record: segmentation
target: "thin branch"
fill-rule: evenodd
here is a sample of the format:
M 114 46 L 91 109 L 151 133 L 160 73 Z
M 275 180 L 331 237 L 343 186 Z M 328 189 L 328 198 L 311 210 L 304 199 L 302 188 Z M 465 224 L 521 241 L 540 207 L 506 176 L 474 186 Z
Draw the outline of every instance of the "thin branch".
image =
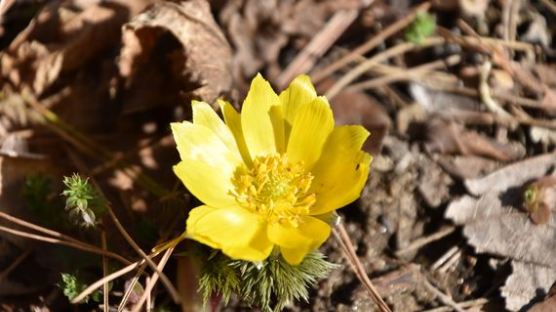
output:
M 412 251 L 419 249 L 424 246 L 430 243 L 445 237 L 450 234 L 454 232 L 456 228 L 452 226 L 442 229 L 437 232 L 425 237 L 420 238 L 412 242 L 410 245 L 403 249 L 396 251 L 396 256 L 401 256 Z
M 161 281 L 168 290 L 171 296 L 175 303 L 180 303 L 180 297 L 179 293 L 175 288 L 172 283 L 167 276 L 163 272 L 158 269 L 156 265 L 145 253 L 138 245 L 129 234 L 121 224 L 116 216 L 113 211 L 110 205 L 107 205 L 107 209 L 110 216 L 119 231 L 125 239 L 130 245 L 146 262 L 160 277 Z
M 0 231 L 7 232 L 19 236 L 41 241 L 54 244 L 59 244 L 64 245 L 85 251 L 101 255 L 105 255 L 126 264 L 132 263 L 130 261 L 119 255 L 109 251 L 105 251 L 95 246 L 73 239 L 67 241 L 67 236 L 51 230 L 46 229 L 19 219 L 4 213 L 0 211 L 0 216 L 17 224 L 34 229 L 40 232 L 50 232 L 58 235 L 51 237 L 33 234 L 18 230 L 3 226 L 0 226 Z
M 72 299 L 71 303 L 76 304 L 78 303 L 88 296 L 97 289 L 101 287 L 105 284 L 119 277 L 124 275 L 138 267 L 140 265 L 144 263 L 144 259 L 131 264 L 100 279 L 95 282 L 89 286 L 73 299 Z
M 357 256 L 348 234 L 345 228 L 341 222 L 336 227 L 333 232 L 335 236 L 338 240 L 344 252 L 344 255 L 348 258 L 348 262 L 349 262 L 356 275 L 363 285 L 367 290 L 375 303 L 379 308 L 381 312 L 391 312 L 390 308 L 386 304 L 378 293 L 376 289 L 367 275 L 365 271 L 363 266 L 359 260 Z
M 104 312 L 108 312 L 109 310 L 109 285 L 106 281 L 103 285 L 103 310 Z M 104 229 L 102 229 L 101 234 L 101 239 L 103 251 L 107 249 L 106 233 Z M 103 256 L 102 259 L 103 276 L 106 276 L 108 273 L 108 264 L 107 260 L 105 256 Z
M 395 69 L 392 73 L 376 78 L 354 84 L 349 87 L 350 90 L 364 90 L 378 87 L 395 82 L 411 80 L 418 80 L 423 75 L 428 73 L 433 70 L 437 69 L 444 68 L 458 64 L 461 60 L 461 55 L 453 55 L 443 59 L 434 61 L 410 68 L 389 67 L 389 69 Z
M 354 9 L 349 10 L 343 10 L 336 12 L 330 20 L 326 24 L 322 30 L 317 34 L 313 38 L 280 75 L 277 80 L 277 85 L 282 88 L 297 75 L 302 73 L 309 72 L 314 65 L 317 59 L 322 56 L 353 22 L 357 18 L 359 11 Z
M 433 285 L 425 278 L 423 282 L 425 287 L 435 295 L 440 301 L 446 305 L 450 306 L 452 309 L 458 312 L 464 312 L 464 310 L 448 295 L 444 293 Z
M 323 69 L 318 71 L 311 75 L 315 83 L 321 81 L 338 70 L 353 62 L 366 53 L 384 42 L 388 38 L 395 34 L 408 25 L 413 22 L 418 13 L 426 11 L 429 9 L 431 4 L 428 1 L 415 8 L 405 16 L 387 27 L 369 40 L 338 60 Z
M 160 275 L 156 271 L 148 281 L 145 288 L 143 295 L 133 309 L 132 312 L 139 312 L 156 284 Z M 165 266 L 175 247 L 176 246 L 171 246 L 173 247 L 168 248 L 158 264 L 158 271 L 162 271 Z
M 381 52 L 368 59 L 349 71 L 342 77 L 327 91 L 325 95 L 329 100 L 338 94 L 341 90 L 374 66 L 379 63 L 397 55 L 399 55 L 415 49 L 419 49 L 437 45 L 444 43 L 445 39 L 441 37 L 429 37 L 419 44 L 416 44 L 408 42 L 401 43 L 395 46 Z
M 30 255 L 33 249 L 31 248 L 27 248 L 24 252 L 19 255 L 8 267 L 1 272 L 0 273 L 0 282 L 6 278 L 18 265 Z

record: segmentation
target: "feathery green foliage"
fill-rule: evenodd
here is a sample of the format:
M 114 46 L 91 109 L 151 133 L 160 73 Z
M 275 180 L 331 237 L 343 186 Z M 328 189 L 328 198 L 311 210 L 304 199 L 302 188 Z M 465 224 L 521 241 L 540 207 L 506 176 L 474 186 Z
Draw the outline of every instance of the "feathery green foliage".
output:
M 66 188 L 62 193 L 66 198 L 65 210 L 69 213 L 70 219 L 75 223 L 83 227 L 93 227 L 96 225 L 98 216 L 104 213 L 106 204 L 104 200 L 90 184 L 89 185 L 88 179 L 84 179 L 77 174 L 74 174 L 70 177 L 65 177 L 63 182 Z
M 202 270 L 199 283 L 201 292 L 206 303 L 212 293 L 221 295 L 224 302 L 228 302 L 232 294 L 236 294 L 243 301 L 252 306 L 258 306 L 264 311 L 280 311 L 289 303 L 295 300 L 308 300 L 308 288 L 319 279 L 327 276 L 331 270 L 338 266 L 325 260 L 325 256 L 318 251 L 313 251 L 307 255 L 300 265 L 294 266 L 287 263 L 279 253 L 275 253 L 266 260 L 260 263 L 238 260 L 233 260 L 220 253 L 210 257 Z
M 89 286 L 83 282 L 77 274 L 65 273 L 61 273 L 61 284 L 58 285 L 62 290 L 65 296 L 70 300 L 71 300 L 81 293 L 84 290 Z M 87 303 L 91 299 L 96 302 L 100 302 L 101 298 L 101 292 L 98 290 L 89 295 L 81 302 Z
M 436 20 L 434 16 L 426 12 L 418 13 L 414 21 L 410 24 L 406 30 L 405 35 L 406 41 L 416 44 L 421 44 L 426 38 L 430 36 L 435 32 L 436 28 Z

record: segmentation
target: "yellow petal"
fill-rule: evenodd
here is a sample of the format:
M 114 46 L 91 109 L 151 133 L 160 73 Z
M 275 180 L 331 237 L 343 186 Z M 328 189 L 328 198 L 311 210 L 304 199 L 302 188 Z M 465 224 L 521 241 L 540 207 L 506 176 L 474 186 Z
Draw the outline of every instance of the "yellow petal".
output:
M 231 151 L 220 139 L 215 133 L 206 127 L 199 125 L 195 125 L 189 122 L 183 122 L 181 123 L 172 123 L 171 126 L 180 156 L 182 161 L 174 167 L 174 171 L 180 179 L 190 191 L 194 195 L 204 203 L 212 206 L 221 207 L 229 206 L 235 203 L 235 199 L 228 193 L 233 187 L 231 179 L 236 168 L 243 163 L 241 157 L 237 151 Z
M 291 249 L 304 249 L 308 251 L 316 248 L 322 244 L 330 234 L 331 229 L 329 225 L 321 220 L 310 216 L 300 216 L 299 225 L 295 227 L 288 225 L 283 225 L 279 223 L 273 223 L 268 225 L 268 237 L 273 243 L 278 245 L 282 248 Z
M 329 137 L 323 150 L 322 155 L 312 171 L 314 178 L 311 188 L 312 192 L 316 193 L 316 203 L 311 209 L 311 215 L 323 214 L 346 205 L 352 202 L 358 198 L 368 176 L 371 159 L 370 155 L 360 150 L 369 133 L 362 126 L 341 126 L 335 128 Z
M 246 98 L 243 104 L 241 115 L 241 125 L 246 144 L 250 154 L 251 158 L 272 154 L 276 152 L 276 147 L 272 122 L 269 113 L 271 106 L 279 105 L 279 99 L 268 82 L 259 74 L 253 80 Z
M 205 206 L 200 206 L 191 211 L 187 220 L 186 232 L 189 237 L 216 249 L 221 249 L 225 254 L 234 259 L 239 259 L 251 261 L 261 261 L 267 258 L 272 251 L 273 245 L 268 239 L 266 233 L 266 223 L 257 215 L 238 207 L 222 208 L 216 208 Z
M 228 207 L 236 204 L 235 198 L 228 193 L 234 187 L 231 181 L 231 173 L 223 171 L 204 162 L 188 159 L 180 162 L 172 168 L 176 175 L 184 184 L 190 192 L 202 202 L 211 205 L 219 207 Z
M 293 162 L 303 161 L 307 169 L 310 170 L 320 156 L 324 145 L 329 135 L 334 127 L 334 119 L 328 101 L 323 97 L 317 97 L 311 103 L 299 107 L 296 114 L 287 146 L 287 155 L 289 160 Z
M 299 248 L 280 248 L 281 253 L 285 260 L 291 265 L 298 265 L 302 262 L 305 257 L 312 249 L 301 247 Z
M 285 131 L 286 137 L 288 139 L 298 108 L 313 101 L 318 96 L 311 81 L 309 76 L 305 75 L 300 75 L 291 82 L 287 89 L 282 92 L 279 97 L 283 108 L 285 123 Z
M 218 99 L 218 102 L 221 108 L 224 119 L 226 124 L 232 133 L 235 139 L 236 143 L 241 155 L 246 163 L 250 165 L 251 161 L 247 148 L 243 134 L 241 123 L 241 119 L 240 115 L 230 103 L 226 101 Z
M 286 141 L 285 134 L 284 121 L 283 110 L 282 106 L 277 105 L 271 107 L 269 113 L 273 127 L 275 143 L 277 152 L 281 154 L 285 152 Z
M 229 128 L 225 125 L 223 121 L 213 109 L 210 105 L 204 102 L 197 101 L 193 100 L 192 103 L 193 123 L 196 125 L 201 125 L 206 127 L 216 134 L 225 145 L 232 151 L 234 151 L 238 149 L 237 145 L 233 136 Z

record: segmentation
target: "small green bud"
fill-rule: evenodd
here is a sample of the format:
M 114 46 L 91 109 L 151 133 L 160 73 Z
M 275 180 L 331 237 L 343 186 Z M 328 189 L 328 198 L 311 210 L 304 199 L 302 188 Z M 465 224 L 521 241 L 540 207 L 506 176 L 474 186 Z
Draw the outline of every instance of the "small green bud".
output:
M 61 194 L 66 197 L 65 209 L 68 213 L 70 220 L 79 225 L 85 227 L 94 227 L 97 223 L 97 216 L 101 214 L 105 211 L 105 203 L 101 196 L 97 192 L 88 182 L 88 179 L 84 179 L 77 174 L 74 174 L 70 177 L 65 177 L 63 182 L 65 186 L 65 190 Z

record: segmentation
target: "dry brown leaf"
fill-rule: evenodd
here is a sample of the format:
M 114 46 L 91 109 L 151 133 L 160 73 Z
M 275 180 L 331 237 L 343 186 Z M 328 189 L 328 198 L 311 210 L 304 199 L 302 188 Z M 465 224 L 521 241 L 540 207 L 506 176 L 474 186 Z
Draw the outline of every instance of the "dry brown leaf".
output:
M 486 252 L 508 257 L 518 260 L 550 267 L 556 269 L 556 217 L 553 215 L 548 223 L 543 225 L 536 225 L 530 221 L 527 214 L 521 210 L 520 196 L 522 189 L 518 188 L 504 193 L 488 193 L 478 198 L 466 196 L 452 202 L 446 212 L 446 216 L 459 225 L 464 225 L 464 233 L 470 243 L 480 253 Z M 515 197 L 511 203 L 503 203 L 511 196 Z
M 506 299 L 506 308 L 512 311 L 520 310 L 544 293 L 547 293 L 551 285 L 556 278 L 556 270 L 553 268 L 549 268 L 513 260 L 512 265 L 512 275 L 507 279 L 505 284 L 501 289 L 501 293 Z M 542 302 L 547 304 L 543 307 L 538 305 L 527 311 L 544 312 L 555 311 L 556 306 L 555 297 L 553 296 Z
M 507 166 L 484 177 L 466 180 L 465 184 L 469 192 L 474 195 L 481 195 L 490 192 L 495 192 L 495 193 L 506 190 L 511 187 L 519 186 L 536 178 L 546 175 L 550 169 L 556 165 L 556 154 L 552 153 L 534 157 L 533 157 Z
M 556 312 L 556 282 L 554 283 L 553 283 L 548 293 L 545 298 L 542 302 L 537 303 L 528 310 L 528 312 Z
M 77 8 L 68 3 L 60 4 L 55 2 L 46 6 L 30 24 L 14 39 L 9 47 L 0 55 L 2 81 L 11 83 L 15 88 L 20 90 L 25 87 L 31 88 L 37 95 L 41 94 L 64 74 L 80 69 L 104 52 L 118 45 L 120 27 L 128 19 L 128 12 L 126 8 L 114 3 L 96 4 L 83 8 Z
M 171 105 L 179 103 L 180 94 L 184 93 L 190 98 L 197 98 L 212 103 L 222 94 L 229 91 L 232 83 L 231 70 L 231 50 L 227 41 L 212 16 L 208 2 L 204 0 L 195 0 L 180 3 L 166 2 L 157 3 L 125 25 L 123 29 L 123 46 L 118 66 L 121 75 L 126 81 L 130 103 L 126 103 L 126 110 L 133 110 L 165 101 L 162 97 L 167 96 Z
M 556 217 L 553 213 L 546 224 L 536 225 L 529 219 L 529 215 L 523 210 L 523 195 L 524 187 L 531 181 L 546 175 L 556 162 L 556 155 L 550 154 L 536 157 L 507 166 L 482 178 L 464 181 L 470 192 L 480 197 L 465 196 L 452 202 L 447 208 L 446 217 L 463 226 L 463 233 L 467 238 L 470 245 L 474 246 L 477 252 L 494 254 L 512 259 L 513 271 L 502 290 L 502 294 L 506 299 L 506 308 L 512 311 L 519 310 L 537 296 L 538 289 L 546 292 L 556 277 Z
M 507 161 L 517 159 L 524 155 L 525 151 L 522 145 L 509 143 L 505 144 L 496 141 L 473 131 L 467 130 L 457 123 L 440 119 L 434 119 L 427 123 L 427 138 L 426 149 L 430 152 L 438 152 L 446 154 L 454 153 L 466 155 L 472 155 L 489 157 L 501 161 Z

